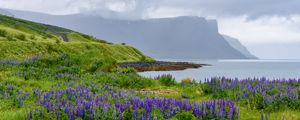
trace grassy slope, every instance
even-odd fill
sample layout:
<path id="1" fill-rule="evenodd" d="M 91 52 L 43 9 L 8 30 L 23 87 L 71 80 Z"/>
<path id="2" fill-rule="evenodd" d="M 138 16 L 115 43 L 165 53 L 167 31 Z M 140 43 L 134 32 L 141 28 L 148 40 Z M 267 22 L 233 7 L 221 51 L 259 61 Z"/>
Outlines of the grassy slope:
<path id="1" fill-rule="evenodd" d="M 153 59 L 144 55 L 138 50 L 127 45 L 114 44 L 83 34 L 70 30 L 58 27 L 36 23 L 0 15 L 0 59 L 18 59 L 22 60 L 36 56 L 39 56 L 46 59 L 54 59 L 59 58 L 62 54 L 68 54 L 71 58 L 71 62 L 76 62 L 70 66 L 62 66 L 71 69 L 78 64 L 81 71 L 77 74 L 92 81 L 101 82 L 106 81 L 110 84 L 109 78 L 119 76 L 117 75 L 110 75 L 109 73 L 94 79 L 92 75 L 88 71 L 94 63 L 101 61 L 110 65 L 111 61 L 121 62 L 151 60 Z M 0 86 L 6 84 L 11 84 L 16 85 L 18 89 L 33 93 L 34 88 L 39 88 L 45 90 L 51 90 L 53 85 L 54 85 L 58 82 L 64 82 L 67 80 L 50 80 L 44 76 L 41 80 L 36 80 L 30 77 L 28 81 L 21 77 L 16 75 L 21 68 L 25 66 L 0 66 Z M 12 101 L 8 100 L 0 100 L 0 120 L 8 120 L 25 119 L 29 108 L 25 107 L 19 108 L 14 105 Z M 50 72 L 55 72 L 61 68 L 60 65 L 49 65 L 48 67 L 44 68 L 40 66 L 33 67 L 23 72 L 35 74 L 50 74 L 39 72 L 39 70 L 50 70 Z M 138 81 L 140 77 L 131 77 L 123 75 L 118 75 L 121 77 L 119 82 L 126 81 Z M 30 100 L 24 103 L 29 106 L 35 106 L 34 102 Z M 66 36 L 68 42 L 64 41 Z"/>
<path id="2" fill-rule="evenodd" d="M 44 56 L 46 57 L 60 54 L 61 53 L 65 53 L 73 55 L 83 55 L 86 59 L 91 61 L 99 59 L 107 58 L 111 58 L 119 62 L 130 61 L 151 60 L 151 58 L 145 56 L 140 52 L 134 48 L 126 45 L 122 45 L 112 44 L 102 40 L 70 30 L 58 27 L 36 23 L 32 22 L 9 17 L 4 16 L 0 16 L 0 59 L 16 59 L 29 58 L 33 56 Z"/>

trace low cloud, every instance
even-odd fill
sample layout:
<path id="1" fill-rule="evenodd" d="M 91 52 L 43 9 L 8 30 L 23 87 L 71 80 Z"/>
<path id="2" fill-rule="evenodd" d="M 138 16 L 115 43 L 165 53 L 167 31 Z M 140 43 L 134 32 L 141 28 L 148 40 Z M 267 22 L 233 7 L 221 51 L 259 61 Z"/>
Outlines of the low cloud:
<path id="1" fill-rule="evenodd" d="M 57 15 L 76 14 L 80 13 L 83 14 L 87 14 L 100 15 L 104 17 L 123 19 L 135 19 L 146 18 L 146 15 L 155 9 L 156 9 L 159 0 L 50 0 L 52 1 L 40 0 L 0 0 L 0 7 L 3 8 L 39 12 Z"/>
<path id="2" fill-rule="evenodd" d="M 254 18 L 258 18 L 262 16 L 287 16 L 295 14 L 300 14 L 299 0 L 290 0 L 286 1 L 282 0 L 187 0 L 121 0 L 50 0 L 0 0 L 0 7 L 15 9 L 34 11 L 47 13 L 54 14 L 69 14 L 90 12 L 94 12 L 100 14 L 107 14 L 116 13 L 112 15 L 120 16 L 122 18 L 142 18 L 153 17 L 162 16 L 160 17 L 169 16 L 173 16 L 179 13 L 186 12 L 188 15 L 193 14 L 193 15 L 209 17 L 211 16 L 215 17 L 226 16 L 240 16 L 247 15 L 250 19 Z M 168 9 L 172 11 L 178 11 L 175 13 L 169 14 L 165 14 Z M 157 16 L 152 14 L 157 12 Z"/>
<path id="3" fill-rule="evenodd" d="M 270 43 L 271 42 L 273 43 L 300 42 L 300 28 L 297 26 L 300 26 L 300 16 L 298 15 L 294 15 L 292 16 L 285 17 L 277 16 L 267 16 L 258 18 L 254 20 L 248 20 L 246 16 L 239 17 L 221 18 L 218 19 L 219 23 L 220 32 L 240 39 L 244 44 L 266 43 Z"/>

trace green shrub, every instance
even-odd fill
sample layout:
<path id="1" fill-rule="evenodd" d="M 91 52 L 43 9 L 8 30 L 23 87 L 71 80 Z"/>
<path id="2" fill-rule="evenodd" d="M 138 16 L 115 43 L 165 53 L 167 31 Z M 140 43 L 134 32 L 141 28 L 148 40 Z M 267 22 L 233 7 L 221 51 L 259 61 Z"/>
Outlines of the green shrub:
<path id="1" fill-rule="evenodd" d="M 193 78 L 186 78 L 182 80 L 181 79 L 181 84 L 184 85 L 191 85 L 193 80 L 191 79 Z"/>
<path id="2" fill-rule="evenodd" d="M 202 97 L 200 96 L 204 95 L 203 91 L 200 86 L 200 84 L 192 83 L 193 84 L 183 86 L 181 96 L 183 98 L 189 98 Z"/>
<path id="3" fill-rule="evenodd" d="M 6 37 L 8 33 L 6 32 L 8 31 L 4 30 L 0 29 L 0 37 Z"/>
<path id="4" fill-rule="evenodd" d="M 197 120 L 197 118 L 190 112 L 184 112 L 186 111 L 178 113 L 174 116 L 174 118 L 172 119 L 177 120 Z"/>
<path id="5" fill-rule="evenodd" d="M 126 110 L 123 115 L 124 120 L 131 120 L 133 118 L 132 114 L 133 116 L 133 111 L 131 110 Z"/>
<path id="6" fill-rule="evenodd" d="M 20 34 L 15 36 L 17 39 L 25 41 L 26 40 L 26 36 L 24 34 Z"/>
<path id="7" fill-rule="evenodd" d="M 107 58 L 108 59 L 102 59 L 98 60 L 94 63 L 92 64 L 88 71 L 93 73 L 94 72 L 98 71 L 109 72 L 114 72 L 117 67 L 117 62 L 115 60 Z"/>
<path id="8" fill-rule="evenodd" d="M 150 79 L 145 79 L 141 77 L 131 75 L 127 76 L 123 75 L 125 76 L 120 77 L 119 80 L 116 81 L 117 85 L 118 86 L 122 88 L 143 88 L 148 87 L 152 85 L 152 80 Z"/>
<path id="9" fill-rule="evenodd" d="M 105 72 L 112 72 L 114 68 L 115 69 L 117 67 L 117 63 L 114 59 L 110 59 L 109 58 L 101 60 L 103 61 L 103 65 L 100 67 L 100 71 L 101 70 Z"/>
<path id="10" fill-rule="evenodd" d="M 58 44 L 62 43 L 61 42 L 61 40 L 57 39 L 56 39 L 55 43 Z"/>
<path id="11" fill-rule="evenodd" d="M 35 35 L 31 35 L 29 38 L 32 40 L 36 40 L 36 39 Z"/>
<path id="12" fill-rule="evenodd" d="M 146 56 L 142 56 L 140 60 L 142 61 L 146 61 L 147 59 L 147 57 Z"/>
<path id="13" fill-rule="evenodd" d="M 135 74 L 127 74 L 109 73 L 98 73 L 98 72 L 93 74 L 93 78 L 91 78 L 98 81 L 96 82 L 108 84 L 113 86 L 117 86 L 121 88 L 143 88 L 150 87 L 156 85 L 154 80 L 152 79 L 140 77 L 139 75 Z"/>
<path id="14" fill-rule="evenodd" d="M 80 74 L 80 67 L 78 66 L 73 65 L 75 66 L 70 66 L 68 67 L 62 66 L 57 69 L 56 70 L 57 75 L 58 74 L 62 74 L 66 73 L 71 74 Z"/>
<path id="15" fill-rule="evenodd" d="M 86 49 L 91 50 L 92 48 L 92 46 L 88 44 L 85 45 Z"/>
<path id="16" fill-rule="evenodd" d="M 93 64 L 92 64 L 91 68 L 88 70 L 91 72 L 95 72 L 102 66 L 103 66 L 104 63 L 101 61 L 97 61 Z"/>
<path id="17" fill-rule="evenodd" d="M 16 41 L 16 39 L 15 39 L 10 35 L 6 36 L 7 40 L 10 41 Z"/>
<path id="18" fill-rule="evenodd" d="M 116 68 L 111 71 L 113 72 L 126 74 L 132 73 L 136 73 L 137 71 L 133 68 Z"/>
<path id="19" fill-rule="evenodd" d="M 53 38 L 55 37 L 51 34 L 49 33 L 45 35 L 47 36 L 45 37 L 49 38 Z"/>
<path id="20" fill-rule="evenodd" d="M 47 52 L 51 54 L 52 53 L 59 53 L 60 52 L 57 47 L 56 47 L 53 45 L 48 45 L 47 48 Z"/>
<path id="21" fill-rule="evenodd" d="M 171 86 L 176 84 L 176 82 L 175 78 L 171 75 L 163 75 L 159 76 L 155 79 L 158 79 L 160 82 L 161 83 L 166 86 Z"/>

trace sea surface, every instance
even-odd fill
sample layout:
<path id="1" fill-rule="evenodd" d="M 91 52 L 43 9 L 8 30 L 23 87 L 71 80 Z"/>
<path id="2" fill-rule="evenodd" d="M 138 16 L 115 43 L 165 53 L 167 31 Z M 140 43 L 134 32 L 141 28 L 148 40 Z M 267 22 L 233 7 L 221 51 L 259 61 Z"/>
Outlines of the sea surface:
<path id="1" fill-rule="evenodd" d="M 190 78 L 194 79 L 198 81 L 203 81 L 207 78 L 216 77 L 239 78 L 239 79 L 252 78 L 258 78 L 265 77 L 269 79 L 279 79 L 300 78 L 300 60 L 162 60 L 165 61 L 180 61 L 197 63 L 204 64 L 209 64 L 212 66 L 206 66 L 196 69 L 188 69 L 181 71 L 160 71 L 140 72 L 139 75 L 147 77 L 154 77 L 165 74 L 170 74 L 175 77 L 176 81 L 180 81 L 185 78 Z"/>

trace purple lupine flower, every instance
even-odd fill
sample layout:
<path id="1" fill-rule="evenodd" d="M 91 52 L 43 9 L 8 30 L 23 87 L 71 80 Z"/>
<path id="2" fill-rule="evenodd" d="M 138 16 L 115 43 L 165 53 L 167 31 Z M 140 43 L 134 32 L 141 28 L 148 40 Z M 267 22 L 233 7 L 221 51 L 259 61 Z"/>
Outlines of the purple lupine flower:
<path id="1" fill-rule="evenodd" d="M 177 110 L 176 109 L 172 109 L 170 113 L 170 118 L 172 118 L 175 114 L 176 116 Z"/>
<path id="2" fill-rule="evenodd" d="M 42 110 L 40 110 L 40 117 L 42 117 L 43 119 L 44 115 L 44 114 Z"/>
<path id="3" fill-rule="evenodd" d="M 19 105 L 21 108 L 24 104 L 21 98 L 19 101 Z"/>
<path id="4" fill-rule="evenodd" d="M 228 119 L 232 119 L 233 117 L 234 112 L 234 108 L 231 106 L 229 106 Z"/>
<path id="5" fill-rule="evenodd" d="M 1 93 L 2 97 L 2 99 L 5 99 L 5 93 L 4 89 Z"/>
<path id="6" fill-rule="evenodd" d="M 27 118 L 29 120 L 33 119 L 32 118 L 32 111 L 30 111 Z"/>
<path id="7" fill-rule="evenodd" d="M 27 96 L 29 96 L 29 93 L 26 92 L 24 95 L 23 100 L 26 100 Z"/>
<path id="8" fill-rule="evenodd" d="M 244 96 L 245 98 L 249 98 L 249 95 L 247 91 L 244 91 Z"/>
<path id="9" fill-rule="evenodd" d="M 138 116 L 138 110 L 134 110 L 133 113 L 133 119 L 137 118 Z"/>
<path id="10" fill-rule="evenodd" d="M 84 118 L 89 117 L 89 119 L 98 118 L 99 114 L 97 112 L 99 109 L 104 114 L 104 118 L 109 116 L 105 116 L 108 110 L 115 108 L 113 112 L 114 119 L 122 119 L 125 111 L 132 108 L 133 112 L 132 114 L 133 119 L 150 119 L 155 117 L 152 112 L 155 109 L 159 109 L 165 118 L 170 118 L 177 114 L 177 112 L 182 111 L 191 111 L 194 115 L 200 119 L 206 119 L 206 114 L 212 117 L 216 117 L 223 116 L 222 109 L 221 111 L 222 106 L 229 106 L 227 102 L 217 100 L 209 101 L 203 101 L 202 105 L 192 102 L 185 100 L 169 99 L 163 98 L 153 98 L 145 97 L 145 99 L 140 99 L 140 97 L 137 97 L 135 92 L 129 91 L 102 91 L 98 93 L 93 93 L 89 92 L 92 87 L 84 87 L 77 85 L 72 85 L 76 87 L 67 88 L 66 90 L 52 90 L 47 92 L 41 93 L 43 97 L 39 98 L 39 101 L 43 101 L 41 105 L 49 112 L 56 114 L 56 116 L 60 117 L 58 113 L 63 112 L 67 114 L 69 119 L 73 120 L 77 118 Z M 227 88 L 231 84 L 226 84 L 224 83 L 223 87 Z M 145 110 L 139 115 L 139 110 Z M 234 106 L 232 109 L 236 109 Z M 235 111 L 233 114 L 235 115 Z"/>
<path id="11" fill-rule="evenodd" d="M 56 112 L 56 116 L 57 120 L 59 119 L 60 115 L 60 111 L 58 109 Z"/>

